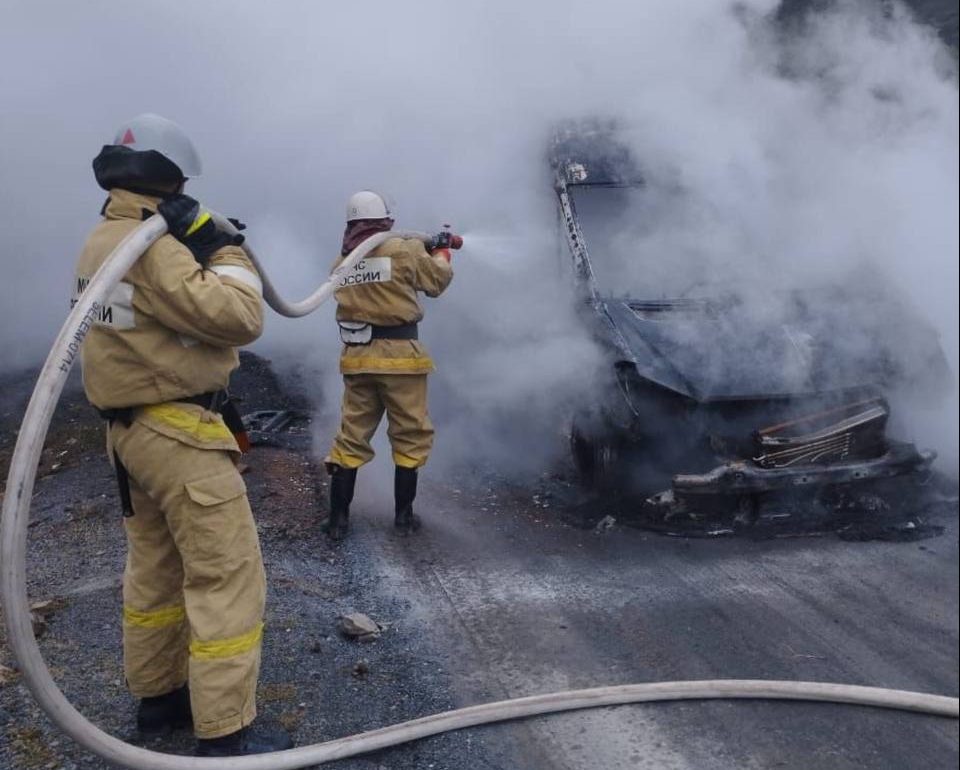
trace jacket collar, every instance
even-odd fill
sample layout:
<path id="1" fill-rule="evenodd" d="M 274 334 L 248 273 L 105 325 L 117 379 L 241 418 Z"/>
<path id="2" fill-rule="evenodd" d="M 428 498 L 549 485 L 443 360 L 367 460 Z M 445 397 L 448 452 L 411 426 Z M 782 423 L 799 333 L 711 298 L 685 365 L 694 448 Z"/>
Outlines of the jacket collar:
<path id="1" fill-rule="evenodd" d="M 395 221 L 389 217 L 381 219 L 368 219 L 354 220 L 347 223 L 343 238 L 341 255 L 346 256 L 363 241 L 375 233 L 390 231 Z"/>
<path id="2" fill-rule="evenodd" d="M 101 214 L 108 220 L 129 219 L 141 221 L 156 213 L 158 204 L 161 202 L 162 198 L 134 192 L 120 188 L 113 188 Z"/>

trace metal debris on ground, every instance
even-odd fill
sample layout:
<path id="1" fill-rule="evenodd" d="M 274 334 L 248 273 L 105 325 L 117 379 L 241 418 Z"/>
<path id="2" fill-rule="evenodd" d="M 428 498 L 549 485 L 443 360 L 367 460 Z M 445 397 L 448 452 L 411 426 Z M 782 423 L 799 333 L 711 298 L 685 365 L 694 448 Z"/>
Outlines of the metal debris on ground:
<path id="1" fill-rule="evenodd" d="M 286 409 L 278 410 L 271 409 L 256 411 L 242 415 L 242 420 L 252 445 L 270 444 L 275 445 L 284 443 L 283 438 L 293 438 L 287 435 L 296 432 L 299 423 L 310 422 L 310 416 L 300 411 Z"/>

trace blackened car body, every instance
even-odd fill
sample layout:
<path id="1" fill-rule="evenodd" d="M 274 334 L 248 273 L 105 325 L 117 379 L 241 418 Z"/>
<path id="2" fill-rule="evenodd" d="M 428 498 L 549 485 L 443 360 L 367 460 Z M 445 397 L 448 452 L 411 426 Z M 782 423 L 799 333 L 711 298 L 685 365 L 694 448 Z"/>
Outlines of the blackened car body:
<path id="1" fill-rule="evenodd" d="M 601 490 L 631 493 L 646 504 L 644 515 L 669 526 L 704 525 L 714 531 L 755 524 L 763 517 L 789 516 L 787 501 L 801 491 L 828 494 L 833 506 L 882 479 L 925 476 L 935 455 L 888 436 L 889 392 L 949 382 L 950 374 L 936 333 L 875 276 L 855 275 L 845 284 L 752 297 L 699 285 L 670 297 L 655 283 L 661 266 L 637 264 L 630 234 L 644 210 L 645 181 L 636 161 L 618 137 L 615 123 L 578 124 L 557 132 L 549 156 L 566 260 L 577 286 L 584 318 L 607 355 L 608 366 L 596 399 L 582 405 L 573 419 L 570 445 L 582 479 Z M 628 275 L 645 278 L 644 294 L 629 289 Z M 778 500 L 770 513 L 764 502 Z"/>

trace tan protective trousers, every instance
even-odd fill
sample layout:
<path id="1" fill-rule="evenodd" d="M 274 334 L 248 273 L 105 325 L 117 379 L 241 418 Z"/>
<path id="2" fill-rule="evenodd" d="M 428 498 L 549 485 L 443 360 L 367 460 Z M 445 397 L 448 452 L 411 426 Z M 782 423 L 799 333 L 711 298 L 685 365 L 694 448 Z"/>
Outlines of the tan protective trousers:
<path id="1" fill-rule="evenodd" d="M 134 516 L 124 519 L 129 549 L 123 581 L 123 639 L 125 675 L 131 692 L 139 698 L 167 693 L 189 682 L 196 736 L 207 739 L 229 734 L 251 723 L 256 716 L 255 695 L 259 670 L 265 598 L 265 577 L 257 532 L 243 482 L 229 451 L 192 447 L 135 422 L 129 428 L 116 421 L 110 429 L 110 442 L 128 471 Z"/>
<path id="2" fill-rule="evenodd" d="M 356 468 L 372 460 L 375 454 L 370 442 L 386 410 L 388 420 L 388 433 L 395 465 L 408 468 L 417 468 L 426 463 L 432 446 L 434 430 L 427 411 L 427 374 L 353 374 L 343 376 L 344 388 L 341 425 L 326 461 L 348 468 Z"/>

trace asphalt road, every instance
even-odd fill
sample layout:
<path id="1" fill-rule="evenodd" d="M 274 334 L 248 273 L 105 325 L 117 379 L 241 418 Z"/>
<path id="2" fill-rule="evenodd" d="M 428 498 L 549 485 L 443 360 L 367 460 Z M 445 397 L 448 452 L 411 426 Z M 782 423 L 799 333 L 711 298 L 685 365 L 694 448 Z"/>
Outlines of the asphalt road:
<path id="1" fill-rule="evenodd" d="M 915 543 L 852 543 L 829 537 L 776 540 L 681 540 L 615 527 L 600 534 L 567 526 L 521 492 L 427 484 L 419 505 L 428 526 L 417 539 L 399 540 L 390 535 L 383 501 L 361 479 L 352 537 L 344 547 L 372 570 L 372 584 L 410 604 L 404 624 L 419 626 L 443 669 L 451 671 L 460 703 L 599 685 L 680 679 L 757 678 L 843 682 L 957 695 L 958 685 L 958 556 L 956 516 L 950 518 L 943 536 Z M 482 729 L 488 743 L 499 745 L 501 766 L 520 769 L 675 768 L 954 768 L 958 761 L 957 721 L 852 706 L 758 702 L 700 702 L 620 707 L 548 717 Z"/>

